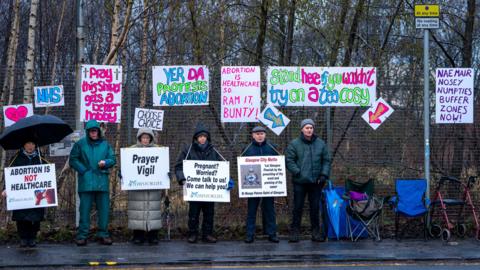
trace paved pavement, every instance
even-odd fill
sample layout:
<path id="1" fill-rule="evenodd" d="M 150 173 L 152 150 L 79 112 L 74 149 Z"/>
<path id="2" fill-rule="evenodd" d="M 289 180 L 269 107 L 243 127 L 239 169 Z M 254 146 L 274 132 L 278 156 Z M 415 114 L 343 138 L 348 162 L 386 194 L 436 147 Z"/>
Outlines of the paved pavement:
<path id="1" fill-rule="evenodd" d="M 22 267 L 74 267 L 100 264 L 98 265 L 135 266 L 161 265 L 165 266 L 184 265 L 203 265 L 207 266 L 240 264 L 240 265 L 272 263 L 282 264 L 311 262 L 316 263 L 323 262 L 344 263 L 357 262 L 409 262 L 416 261 L 421 262 L 436 261 L 480 262 L 480 242 L 470 239 L 454 242 L 447 245 L 438 240 L 406 240 L 399 242 L 392 240 L 384 240 L 378 243 L 368 240 L 363 240 L 354 243 L 347 241 L 331 241 L 324 243 L 316 243 L 306 240 L 295 243 L 289 243 L 284 239 L 278 244 L 270 243 L 264 240 L 258 240 L 252 244 L 247 244 L 240 241 L 220 241 L 215 244 L 189 244 L 184 241 L 161 242 L 156 246 L 136 246 L 129 243 L 115 243 L 111 246 L 103 246 L 91 242 L 85 247 L 78 247 L 73 244 L 39 244 L 35 249 L 23 249 L 16 246 L 1 246 L 0 251 L 0 267 L 7 268 Z"/>

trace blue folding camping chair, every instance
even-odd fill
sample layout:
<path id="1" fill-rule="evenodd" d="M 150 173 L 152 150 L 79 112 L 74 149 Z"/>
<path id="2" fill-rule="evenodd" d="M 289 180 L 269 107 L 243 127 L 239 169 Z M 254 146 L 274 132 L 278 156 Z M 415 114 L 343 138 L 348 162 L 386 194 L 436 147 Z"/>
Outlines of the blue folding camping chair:
<path id="1" fill-rule="evenodd" d="M 406 230 L 410 228 L 413 231 L 417 231 L 418 225 L 411 221 L 414 219 L 419 219 L 423 225 L 424 239 L 427 240 L 427 218 L 430 202 L 429 198 L 426 198 L 426 192 L 427 184 L 425 179 L 396 179 L 395 182 L 396 195 L 390 199 L 389 203 L 392 205 L 395 212 L 395 237 L 398 241 L 402 238 Z M 407 219 L 404 227 L 399 234 L 400 220 L 401 216 Z"/>

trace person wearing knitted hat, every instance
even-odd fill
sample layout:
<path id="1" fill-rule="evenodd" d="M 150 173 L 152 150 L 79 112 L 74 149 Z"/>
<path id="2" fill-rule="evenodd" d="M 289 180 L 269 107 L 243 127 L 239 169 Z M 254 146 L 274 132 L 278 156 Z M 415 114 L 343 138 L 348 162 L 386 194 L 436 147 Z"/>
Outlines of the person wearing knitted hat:
<path id="1" fill-rule="evenodd" d="M 265 234 L 268 235 L 268 241 L 275 243 L 279 242 L 277 235 L 276 217 L 274 203 L 274 197 L 253 197 L 248 199 L 248 203 L 247 201 L 248 209 L 246 223 L 246 233 L 247 233 L 245 241 L 247 243 L 253 243 L 255 238 L 255 233 L 257 209 L 261 201 L 262 204 L 262 209 L 263 229 Z M 257 126 L 252 129 L 252 141 L 244 150 L 240 156 L 277 156 L 279 153 L 275 146 L 269 143 L 266 138 L 266 129 L 261 126 Z"/>
<path id="2" fill-rule="evenodd" d="M 325 219 L 323 218 L 323 231 L 320 235 L 320 228 L 319 215 L 320 209 L 319 205 L 323 188 L 330 174 L 331 166 L 331 160 L 328 148 L 324 141 L 317 137 L 314 133 L 315 125 L 313 119 L 305 119 L 300 122 L 301 133 L 299 137 L 291 141 L 286 150 L 286 166 L 288 170 L 292 175 L 294 200 L 294 205 L 291 228 L 290 242 L 298 242 L 300 238 L 301 221 L 305 198 L 308 195 L 310 210 L 311 236 L 312 241 L 319 242 L 325 241 L 326 232 Z M 326 214 L 322 212 L 322 217 Z"/>

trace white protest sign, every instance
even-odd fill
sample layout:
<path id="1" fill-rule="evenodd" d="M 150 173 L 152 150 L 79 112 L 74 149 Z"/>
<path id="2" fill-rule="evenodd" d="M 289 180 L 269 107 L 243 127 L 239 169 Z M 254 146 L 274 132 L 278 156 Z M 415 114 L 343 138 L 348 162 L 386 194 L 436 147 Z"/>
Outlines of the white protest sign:
<path id="1" fill-rule="evenodd" d="M 285 163 L 285 156 L 251 156 L 249 157 L 237 157 L 239 181 L 239 198 L 260 197 L 276 197 L 287 196 Z"/>
<path id="2" fill-rule="evenodd" d="M 121 148 L 121 172 L 122 176 L 121 185 L 121 190 L 134 190 L 157 189 L 170 189 L 170 180 L 168 175 L 169 171 L 169 147 L 146 147 L 144 148 Z"/>
<path id="3" fill-rule="evenodd" d="M 474 119 L 474 70 L 471 68 L 438 68 L 436 71 L 436 113 L 435 115 L 436 123 L 448 124 L 459 123 L 473 123 Z"/>
<path id="4" fill-rule="evenodd" d="M 229 163 L 228 161 L 214 161 L 192 160 L 183 160 L 183 172 L 186 179 L 184 186 L 184 193 L 183 197 L 185 201 L 196 201 L 219 202 L 230 202 L 230 191 L 227 191 L 228 183 L 230 178 Z"/>
<path id="5" fill-rule="evenodd" d="M 267 103 L 276 106 L 370 106 L 376 99 L 376 69 L 373 67 L 269 67 L 267 71 Z"/>
<path id="6" fill-rule="evenodd" d="M 101 122 L 120 123 L 121 119 L 122 81 L 122 66 L 100 65 L 82 65 L 81 70 L 81 97 L 80 120 L 86 122 L 93 119 Z"/>
<path id="7" fill-rule="evenodd" d="M 41 165 L 37 165 L 5 168 L 5 182 L 7 197 L 7 210 L 12 210 L 34 208 L 50 207 L 58 205 L 56 181 L 55 164 L 45 164 Z"/>
<path id="8" fill-rule="evenodd" d="M 35 107 L 45 107 L 64 106 L 64 92 L 63 85 L 57 85 L 55 86 L 42 86 L 34 87 L 35 103 Z"/>
<path id="9" fill-rule="evenodd" d="M 260 114 L 258 118 L 259 118 L 260 123 L 261 122 L 273 131 L 276 135 L 280 135 L 289 123 L 290 119 L 277 109 L 271 104 L 269 104 Z"/>
<path id="10" fill-rule="evenodd" d="M 134 128 L 149 128 L 153 130 L 162 130 L 163 126 L 163 122 L 164 112 L 163 110 L 155 110 L 149 109 L 137 108 L 135 109 Z"/>
<path id="11" fill-rule="evenodd" d="M 207 66 L 196 65 L 196 66 L 152 66 L 153 100 L 153 106 L 181 106 L 204 105 L 208 105 L 209 101 L 209 71 Z"/>
<path id="12" fill-rule="evenodd" d="M 3 107 L 5 128 L 6 127 L 11 126 L 21 119 L 28 117 L 33 115 L 33 108 L 32 104 L 20 104 L 18 105 L 13 105 L 5 106 Z"/>
<path id="13" fill-rule="evenodd" d="M 260 67 L 256 66 L 231 66 L 229 67 L 221 67 L 221 122 L 258 122 L 257 118 L 260 111 L 261 98 L 260 95 L 261 90 L 260 73 Z"/>
<path id="14" fill-rule="evenodd" d="M 379 98 L 362 116 L 362 117 L 375 131 L 394 111 L 394 110 L 383 98 Z"/>

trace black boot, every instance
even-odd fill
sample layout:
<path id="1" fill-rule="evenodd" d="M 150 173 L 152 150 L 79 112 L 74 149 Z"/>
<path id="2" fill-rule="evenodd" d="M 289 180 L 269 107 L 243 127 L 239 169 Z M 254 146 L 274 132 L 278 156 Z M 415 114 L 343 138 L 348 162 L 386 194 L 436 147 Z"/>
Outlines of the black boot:
<path id="1" fill-rule="evenodd" d="M 139 245 L 143 244 L 145 240 L 144 235 L 145 232 L 141 230 L 134 230 L 133 233 L 133 237 L 132 242 L 137 245 Z"/>
<path id="2" fill-rule="evenodd" d="M 158 230 L 152 230 L 147 233 L 147 237 L 149 244 L 156 245 L 159 243 L 158 234 Z"/>

